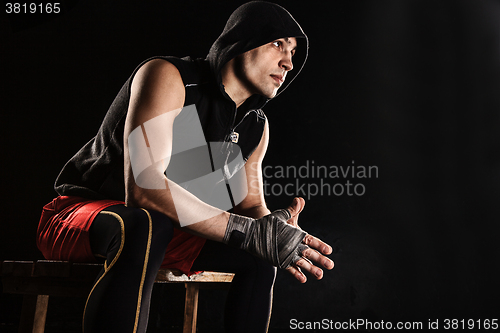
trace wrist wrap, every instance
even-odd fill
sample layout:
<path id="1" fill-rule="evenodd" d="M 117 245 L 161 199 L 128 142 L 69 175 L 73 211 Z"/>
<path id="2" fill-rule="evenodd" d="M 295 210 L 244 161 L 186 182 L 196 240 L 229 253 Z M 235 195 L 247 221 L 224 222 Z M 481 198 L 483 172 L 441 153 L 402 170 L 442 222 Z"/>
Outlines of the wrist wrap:
<path id="1" fill-rule="evenodd" d="M 228 223 L 223 242 L 231 246 L 243 249 L 260 258 L 263 259 L 280 268 L 287 268 L 300 259 L 302 255 L 302 251 L 309 247 L 302 242 L 307 233 L 300 229 L 285 223 L 291 216 L 288 210 L 281 209 L 259 219 L 254 219 L 238 215 L 231 214 Z"/>

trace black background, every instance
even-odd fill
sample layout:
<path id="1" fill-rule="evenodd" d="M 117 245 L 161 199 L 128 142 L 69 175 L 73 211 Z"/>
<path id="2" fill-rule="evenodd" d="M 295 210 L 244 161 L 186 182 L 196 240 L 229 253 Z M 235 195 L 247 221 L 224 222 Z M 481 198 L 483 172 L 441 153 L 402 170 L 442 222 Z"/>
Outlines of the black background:
<path id="1" fill-rule="evenodd" d="M 500 3 L 490 0 L 413 0 L 347 1 L 277 1 L 295 16 L 310 39 L 310 57 L 302 73 L 284 93 L 265 107 L 270 123 L 271 140 L 264 164 L 271 166 L 301 166 L 314 161 L 315 165 L 336 166 L 378 166 L 378 178 L 349 180 L 366 186 L 365 195 L 316 195 L 309 198 L 300 221 L 302 228 L 333 245 L 336 269 L 325 273 L 325 279 L 301 285 L 285 272 L 280 272 L 276 283 L 271 331 L 288 331 L 291 318 L 303 321 L 365 319 L 373 321 L 420 321 L 452 319 L 498 319 L 499 278 L 500 126 Z M 0 14 L 0 70 L 1 178 L 0 259 L 33 260 L 42 258 L 35 245 L 35 234 L 41 207 L 55 196 L 52 185 L 63 164 L 95 134 L 111 101 L 137 64 L 150 56 L 164 55 L 204 57 L 230 14 L 242 1 L 63 1 L 61 15 Z M 20 311 L 20 298 L 4 294 L 0 300 L 0 329 L 13 330 Z M 200 331 L 219 331 L 220 303 L 201 300 Z M 64 318 L 79 324 L 79 306 L 66 299 L 64 306 L 49 308 L 48 331 Z M 287 206 L 293 198 L 284 194 L 267 197 L 268 206 L 273 210 Z M 295 184 L 295 179 L 267 178 L 268 183 Z M 204 298 L 223 298 L 219 292 L 208 292 Z M 302 179 L 300 183 L 319 184 L 320 179 Z M 325 179 L 331 184 L 347 179 Z"/>

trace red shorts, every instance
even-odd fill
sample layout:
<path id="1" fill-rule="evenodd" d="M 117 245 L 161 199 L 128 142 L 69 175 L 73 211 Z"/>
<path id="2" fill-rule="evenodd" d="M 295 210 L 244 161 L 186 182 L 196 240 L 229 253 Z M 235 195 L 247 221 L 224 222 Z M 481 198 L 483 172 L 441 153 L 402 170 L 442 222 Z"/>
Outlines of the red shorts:
<path id="1" fill-rule="evenodd" d="M 42 213 L 37 232 L 37 245 L 45 258 L 49 260 L 62 260 L 76 262 L 97 262 L 91 250 L 89 239 L 89 229 L 92 222 L 99 212 L 110 206 L 125 203 L 117 200 L 92 200 L 71 196 L 59 196 L 43 207 Z M 191 273 L 191 266 L 201 250 L 206 240 L 200 237 L 175 229 L 173 237 L 167 248 L 161 268 L 175 268 L 187 274 Z"/>

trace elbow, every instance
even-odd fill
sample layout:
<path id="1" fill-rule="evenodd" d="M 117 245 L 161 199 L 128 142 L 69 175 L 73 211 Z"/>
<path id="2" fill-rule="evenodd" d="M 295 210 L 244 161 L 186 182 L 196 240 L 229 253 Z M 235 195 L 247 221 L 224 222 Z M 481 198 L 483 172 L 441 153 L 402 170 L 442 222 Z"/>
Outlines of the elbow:
<path id="1" fill-rule="evenodd" d="M 149 168 L 140 174 L 137 178 L 128 177 L 126 181 L 125 201 L 127 206 L 134 207 L 139 207 L 144 208 L 146 204 L 151 200 L 147 200 L 152 194 L 151 190 L 157 190 L 166 189 L 165 177 L 163 173 L 159 172 L 153 168 Z"/>
<path id="2" fill-rule="evenodd" d="M 126 187 L 125 196 L 125 202 L 126 206 L 131 207 L 144 207 L 144 199 L 146 196 L 144 192 L 146 190 L 138 186 L 135 182 L 131 184 L 130 184 Z"/>

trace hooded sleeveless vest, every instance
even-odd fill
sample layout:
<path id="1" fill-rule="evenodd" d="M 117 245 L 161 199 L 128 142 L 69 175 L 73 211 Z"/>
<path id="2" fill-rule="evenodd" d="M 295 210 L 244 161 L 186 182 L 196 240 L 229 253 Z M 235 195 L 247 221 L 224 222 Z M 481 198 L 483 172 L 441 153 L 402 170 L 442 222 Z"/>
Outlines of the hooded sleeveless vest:
<path id="1" fill-rule="evenodd" d="M 223 168 L 224 182 L 241 168 L 260 142 L 265 127 L 266 117 L 261 109 L 268 101 L 263 96 L 253 95 L 237 110 L 235 104 L 225 92 L 220 75 L 221 68 L 230 60 L 238 55 L 279 38 L 288 37 L 296 37 L 298 46 L 294 60 L 295 68 L 300 68 L 291 72 L 278 94 L 285 89 L 301 70 L 307 57 L 308 40 L 301 28 L 291 15 L 279 5 L 261 1 L 253 1 L 239 7 L 230 17 L 222 33 L 212 46 L 206 59 L 199 59 L 167 57 L 157 57 L 149 59 L 138 66 L 123 86 L 110 107 L 96 136 L 77 152 L 65 165 L 56 180 L 55 189 L 59 195 L 78 196 L 91 199 L 104 199 L 125 200 L 123 136 L 125 122 L 129 104 L 131 84 L 137 70 L 147 61 L 157 58 L 161 58 L 172 63 L 180 72 L 186 91 L 184 107 L 174 122 L 174 139 L 177 119 L 182 120 L 184 109 L 196 110 L 207 145 L 217 144 L 212 148 L 218 150 L 217 157 L 212 162 L 212 169 Z M 245 115 L 241 121 L 235 122 L 237 111 Z M 243 162 L 239 163 L 235 157 L 240 151 Z M 230 143 L 237 141 L 238 149 Z"/>

